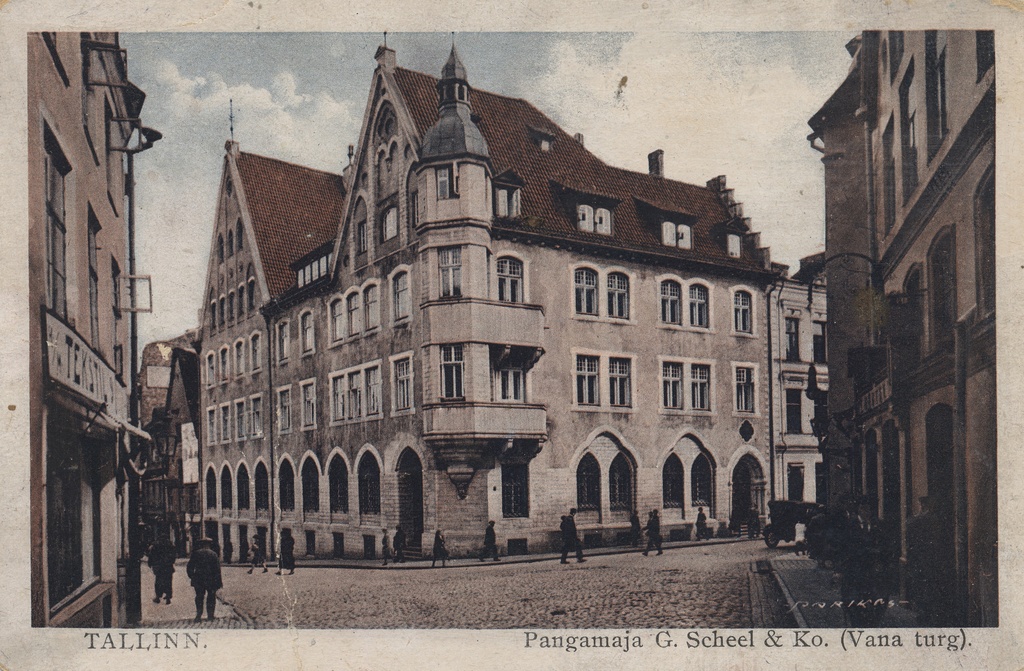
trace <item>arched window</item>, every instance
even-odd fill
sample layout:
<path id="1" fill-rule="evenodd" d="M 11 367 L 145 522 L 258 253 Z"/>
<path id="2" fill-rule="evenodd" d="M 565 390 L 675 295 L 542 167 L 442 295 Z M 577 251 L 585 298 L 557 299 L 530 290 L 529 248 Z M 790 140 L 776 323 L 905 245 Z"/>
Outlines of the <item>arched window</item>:
<path id="1" fill-rule="evenodd" d="M 580 460 L 576 473 L 577 497 L 577 509 L 582 510 L 599 510 L 601 502 L 600 489 L 600 468 L 594 456 L 588 453 Z"/>
<path id="2" fill-rule="evenodd" d="M 392 280 L 393 296 L 393 310 L 395 322 L 396 321 L 406 318 L 410 315 L 410 295 L 408 281 L 408 273 L 403 271 L 396 274 Z"/>
<path id="3" fill-rule="evenodd" d="M 250 480 L 247 468 L 243 463 L 238 468 L 236 479 L 237 483 L 237 506 L 238 510 L 248 510 L 250 507 Z"/>
<path id="4" fill-rule="evenodd" d="M 319 470 L 312 458 L 308 457 L 303 464 L 301 471 L 303 508 L 304 512 L 318 512 L 320 508 L 319 495 Z"/>
<path id="5" fill-rule="evenodd" d="M 235 317 L 235 296 L 234 291 L 230 291 L 228 295 L 228 306 L 227 319 L 230 321 L 234 321 Z"/>
<path id="6" fill-rule="evenodd" d="M 234 234 L 232 230 L 229 230 L 227 234 L 226 257 L 229 258 L 233 256 L 234 252 Z"/>
<path id="7" fill-rule="evenodd" d="M 222 295 L 219 299 L 219 317 L 218 322 L 220 326 L 224 326 L 226 321 L 226 297 Z"/>
<path id="8" fill-rule="evenodd" d="M 370 453 L 365 453 L 360 461 L 358 468 L 359 502 L 359 508 L 360 514 L 380 514 L 380 470 L 377 461 Z"/>
<path id="9" fill-rule="evenodd" d="M 977 299 L 980 317 L 995 311 L 996 288 L 995 283 L 995 209 L 994 176 L 990 173 L 977 191 L 974 203 L 974 214 L 976 245 L 975 259 L 977 290 Z"/>
<path id="10" fill-rule="evenodd" d="M 497 260 L 498 292 L 498 300 L 502 302 L 518 303 L 523 302 L 523 264 L 520 260 L 509 257 L 502 257 Z"/>
<path id="11" fill-rule="evenodd" d="M 238 315 L 240 319 L 245 312 L 246 310 L 246 306 L 245 293 L 246 291 L 244 283 L 238 287 Z"/>
<path id="12" fill-rule="evenodd" d="M 348 473 L 344 462 L 341 457 L 335 456 L 331 461 L 328 472 L 329 482 L 330 511 L 333 513 L 348 513 Z"/>
<path id="13" fill-rule="evenodd" d="M 292 511 L 295 507 L 295 494 L 294 471 L 289 461 L 283 461 L 279 468 L 279 499 L 281 511 Z"/>
<path id="14" fill-rule="evenodd" d="M 330 303 L 331 337 L 332 341 L 339 341 L 345 337 L 345 313 L 343 301 L 339 298 Z"/>
<path id="15" fill-rule="evenodd" d="M 213 385 L 217 382 L 216 371 L 216 358 L 212 352 L 207 355 L 207 366 L 206 370 L 207 378 L 207 385 Z"/>
<path id="16" fill-rule="evenodd" d="M 211 510 L 217 508 L 217 478 L 214 470 L 212 467 L 207 470 L 205 491 L 206 499 L 206 507 Z"/>
<path id="17" fill-rule="evenodd" d="M 380 323 L 379 294 L 379 290 L 377 285 L 370 285 L 364 291 L 363 298 L 364 296 L 365 329 L 371 329 L 378 327 Z"/>
<path id="18" fill-rule="evenodd" d="M 232 501 L 232 479 L 230 471 L 227 465 L 222 468 L 221 477 L 221 500 L 222 506 L 225 510 L 233 508 Z"/>
<path id="19" fill-rule="evenodd" d="M 714 517 L 713 504 L 713 465 L 706 454 L 700 453 L 694 461 L 691 470 L 691 503 L 693 507 L 705 507 L 708 511 L 708 517 Z"/>
<path id="20" fill-rule="evenodd" d="M 315 335 L 313 315 L 311 312 L 305 312 L 300 319 L 300 340 L 303 353 L 309 353 L 314 351 L 315 347 Z"/>
<path id="21" fill-rule="evenodd" d="M 631 511 L 633 507 L 633 472 L 629 460 L 621 451 L 613 460 L 609 470 L 609 487 L 610 509 L 614 511 Z"/>
<path id="22" fill-rule="evenodd" d="M 256 296 L 255 287 L 255 279 L 251 277 L 248 281 L 248 307 L 250 311 L 255 309 Z"/>
<path id="23" fill-rule="evenodd" d="M 255 469 L 255 507 L 257 511 L 265 511 L 269 509 L 269 484 L 268 471 L 263 463 L 258 463 Z"/>
<path id="24" fill-rule="evenodd" d="M 708 301 L 709 293 L 707 287 L 699 284 L 690 286 L 689 291 L 690 325 L 695 327 L 708 328 L 709 324 L 709 318 Z"/>
<path id="25" fill-rule="evenodd" d="M 736 332 L 745 333 L 752 333 L 752 320 L 751 316 L 752 300 L 751 293 L 744 291 L 737 291 L 734 295 L 734 328 Z"/>
<path id="26" fill-rule="evenodd" d="M 953 236 L 948 232 L 942 234 L 932 245 L 928 260 L 929 266 L 930 311 L 931 341 L 934 350 L 949 348 L 953 340 L 956 310 L 956 278 L 953 242 Z"/>
<path id="27" fill-rule="evenodd" d="M 223 262 L 225 257 L 224 240 L 222 235 L 218 235 L 217 242 L 217 252 L 218 262 Z"/>
<path id="28" fill-rule="evenodd" d="M 354 335 L 362 331 L 362 313 L 360 301 L 360 294 L 356 292 L 349 295 L 346 300 L 348 319 L 348 331 L 349 335 Z"/>
<path id="29" fill-rule="evenodd" d="M 662 281 L 660 286 L 661 304 L 661 322 L 669 324 L 681 324 L 681 286 L 678 282 L 670 280 Z"/>
<path id="30" fill-rule="evenodd" d="M 673 454 L 668 457 L 663 467 L 662 477 L 663 491 L 663 508 L 683 508 L 684 494 L 684 476 L 683 467 L 681 462 L 677 455 Z"/>
<path id="31" fill-rule="evenodd" d="M 381 222 L 381 237 L 383 241 L 390 240 L 398 236 L 398 211 L 397 207 L 389 207 L 384 213 Z"/>
<path id="32" fill-rule="evenodd" d="M 212 289 L 209 295 L 209 328 L 212 330 L 216 329 L 217 323 L 217 303 Z"/>
<path id="33" fill-rule="evenodd" d="M 628 319 L 630 307 L 629 302 L 629 279 L 625 274 L 616 272 L 608 274 L 607 281 L 608 316 L 616 318 Z"/>
<path id="34" fill-rule="evenodd" d="M 596 315 L 598 307 L 597 296 L 597 272 L 588 268 L 575 269 L 574 275 L 575 295 L 575 310 L 577 314 L 592 315 Z"/>
<path id="35" fill-rule="evenodd" d="M 243 230 L 242 221 L 239 219 L 236 224 L 236 238 L 237 250 L 240 251 L 244 249 L 243 240 Z"/>
<path id="36" fill-rule="evenodd" d="M 253 371 L 259 370 L 261 366 L 261 350 L 260 335 L 257 333 L 252 335 L 250 349 L 250 366 Z"/>
<path id="37" fill-rule="evenodd" d="M 578 227 L 580 231 L 590 232 L 594 232 L 594 212 L 592 207 L 588 205 L 582 204 L 577 206 Z"/>

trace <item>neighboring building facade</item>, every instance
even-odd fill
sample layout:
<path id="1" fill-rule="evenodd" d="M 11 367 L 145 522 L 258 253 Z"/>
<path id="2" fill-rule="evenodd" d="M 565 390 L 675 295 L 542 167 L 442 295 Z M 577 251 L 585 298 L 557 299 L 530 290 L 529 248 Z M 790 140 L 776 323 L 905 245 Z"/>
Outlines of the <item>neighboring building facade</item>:
<path id="1" fill-rule="evenodd" d="M 831 369 L 848 372 L 834 377 L 828 391 L 833 423 L 828 436 L 832 493 L 866 494 L 907 563 L 908 528 L 922 513 L 920 497 L 927 496 L 948 533 L 940 545 L 948 555 L 934 560 L 951 566 L 949 580 L 934 586 L 953 604 L 947 625 L 993 626 L 998 623 L 997 555 L 994 188 L 995 104 L 994 34 L 990 31 L 865 32 L 848 45 L 854 61 L 847 79 L 810 122 L 826 167 L 827 264 Z"/>
<path id="2" fill-rule="evenodd" d="M 130 175 L 123 151 L 141 127 L 139 116 L 145 95 L 127 79 L 126 58 L 115 33 L 35 33 L 28 35 L 28 182 L 29 194 L 30 416 L 32 619 L 33 626 L 116 626 L 125 586 L 117 582 L 125 531 L 118 522 L 124 500 L 115 475 L 133 434 L 144 435 L 131 422 L 128 359 L 131 346 L 126 307 L 121 301 L 127 270 Z"/>
<path id="3" fill-rule="evenodd" d="M 615 543 L 628 531 L 630 511 L 661 508 L 667 536 L 692 525 L 700 507 L 721 525 L 745 523 L 752 508 L 763 517 L 768 490 L 768 315 L 761 297 L 773 279 L 768 258 L 721 176 L 700 187 L 664 178 L 661 151 L 651 153 L 649 175 L 608 167 L 526 101 L 474 90 L 454 49 L 439 79 L 395 66 L 395 51 L 381 47 L 355 156 L 343 179 L 312 170 L 290 185 L 278 173 L 304 169 L 228 148 L 203 321 L 204 410 L 203 485 L 208 529 L 239 542 L 261 529 L 290 528 L 298 553 L 373 556 L 383 528 L 401 525 L 416 553 L 442 528 L 454 553 L 476 552 L 491 519 L 506 553 L 547 550 L 558 545 L 560 518 L 575 506 L 581 535 L 589 545 Z M 261 202 L 313 202 L 334 221 L 272 212 Z M 256 289 L 247 288 L 244 316 L 230 305 L 251 259 Z M 220 237 L 233 232 L 236 259 L 220 261 Z M 234 281 L 220 278 L 237 267 Z"/>
<path id="4" fill-rule="evenodd" d="M 778 499 L 824 503 L 827 489 L 825 473 L 814 418 L 827 416 L 828 367 L 827 362 L 826 333 L 827 320 L 825 284 L 821 276 L 807 276 L 799 270 L 791 277 L 785 272 L 768 292 L 771 309 L 772 348 L 771 385 L 774 403 L 774 453 L 777 459 L 775 493 Z M 818 254 L 801 260 L 801 267 L 822 260 L 823 254 Z M 812 373 L 815 377 L 814 384 L 809 384 Z"/>

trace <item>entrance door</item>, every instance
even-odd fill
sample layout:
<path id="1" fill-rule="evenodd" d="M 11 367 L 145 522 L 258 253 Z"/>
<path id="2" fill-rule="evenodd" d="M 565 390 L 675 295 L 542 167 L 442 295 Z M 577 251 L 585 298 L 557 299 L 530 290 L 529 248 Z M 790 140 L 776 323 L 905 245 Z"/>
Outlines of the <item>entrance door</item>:
<path id="1" fill-rule="evenodd" d="M 421 550 L 421 544 L 423 529 L 423 489 L 422 466 L 418 456 L 410 449 L 406 449 L 399 458 L 398 468 L 399 523 L 404 531 L 407 539 L 407 545 L 410 550 Z"/>
<path id="2" fill-rule="evenodd" d="M 763 497 L 765 481 L 760 464 L 749 454 L 741 458 L 734 469 L 732 477 L 732 504 L 730 525 L 735 531 L 753 521 L 756 510 L 756 515 L 760 515 L 763 511 Z"/>

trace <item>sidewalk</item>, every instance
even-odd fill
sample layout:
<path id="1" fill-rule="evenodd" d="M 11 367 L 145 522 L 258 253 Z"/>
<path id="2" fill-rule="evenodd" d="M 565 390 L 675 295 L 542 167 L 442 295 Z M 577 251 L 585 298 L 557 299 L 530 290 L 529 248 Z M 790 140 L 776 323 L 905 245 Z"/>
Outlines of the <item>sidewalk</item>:
<path id="1" fill-rule="evenodd" d="M 840 591 L 839 576 L 829 570 L 818 567 L 817 562 L 806 556 L 784 555 L 770 559 L 772 571 L 784 595 L 799 628 L 849 628 L 844 608 L 832 605 L 843 601 Z M 887 608 L 879 623 L 878 628 L 916 627 L 916 615 L 905 606 L 897 605 Z M 893 597 L 892 601 L 898 601 L 898 597 Z"/>
<path id="2" fill-rule="evenodd" d="M 329 568 L 399 570 L 431 569 L 431 558 L 427 556 L 422 558 L 408 559 L 399 565 L 389 560 L 387 566 L 382 565 L 383 559 L 358 559 L 348 558 L 341 559 L 296 557 L 296 568 Z M 498 562 L 488 559 L 482 562 L 476 557 L 449 559 L 446 566 L 460 568 L 494 566 L 551 561 L 559 561 L 562 556 L 559 552 L 508 556 L 502 556 Z M 744 537 L 716 539 L 701 541 L 683 541 L 663 543 L 663 551 L 741 542 L 749 540 Z M 644 544 L 639 547 L 619 546 L 584 549 L 584 558 L 608 555 L 638 553 L 643 550 Z M 569 561 L 575 562 L 574 554 L 570 554 Z M 267 567 L 276 567 L 277 564 L 268 562 Z M 437 563 L 437 568 L 441 569 L 441 564 Z M 240 564 L 229 564 L 234 567 Z"/>
<path id="3" fill-rule="evenodd" d="M 154 576 L 150 570 L 144 569 L 142 577 L 142 627 L 174 629 L 241 629 L 252 628 L 252 623 L 242 616 L 228 603 L 218 598 L 214 621 L 206 620 L 205 610 L 201 622 L 194 622 L 195 610 L 194 591 L 186 574 L 187 559 L 179 559 L 176 563 L 176 569 L 172 583 L 173 597 L 171 603 L 153 603 Z"/>

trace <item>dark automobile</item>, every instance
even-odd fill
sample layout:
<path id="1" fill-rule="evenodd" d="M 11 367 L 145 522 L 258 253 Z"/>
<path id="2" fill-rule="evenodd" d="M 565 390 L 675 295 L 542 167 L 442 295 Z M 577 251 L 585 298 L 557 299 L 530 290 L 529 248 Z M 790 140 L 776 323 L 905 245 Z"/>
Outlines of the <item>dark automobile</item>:
<path id="1" fill-rule="evenodd" d="M 825 512 L 825 506 L 817 503 L 778 500 L 769 502 L 769 523 L 765 526 L 763 535 L 766 545 L 770 548 L 774 548 L 782 541 L 793 542 L 796 536 L 795 526 L 799 523 L 808 524 L 812 518 Z"/>

